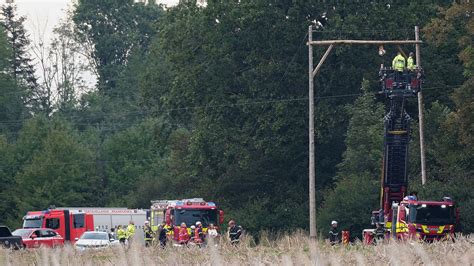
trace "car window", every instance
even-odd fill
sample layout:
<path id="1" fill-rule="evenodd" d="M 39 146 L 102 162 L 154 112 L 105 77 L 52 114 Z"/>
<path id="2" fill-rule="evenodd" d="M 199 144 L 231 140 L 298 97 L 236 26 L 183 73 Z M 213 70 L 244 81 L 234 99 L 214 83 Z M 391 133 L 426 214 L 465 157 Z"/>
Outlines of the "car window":
<path id="1" fill-rule="evenodd" d="M 13 232 L 12 231 L 12 235 L 16 236 L 27 237 L 30 235 L 31 231 L 32 230 L 26 229 L 18 229 Z"/>
<path id="2" fill-rule="evenodd" d="M 0 237 L 7 237 L 11 236 L 11 234 L 8 228 L 6 227 L 0 227 Z"/>
<path id="3" fill-rule="evenodd" d="M 32 236 L 35 235 L 37 237 L 42 237 L 40 230 L 35 230 L 32 235 Z"/>
<path id="4" fill-rule="evenodd" d="M 41 232 L 41 236 L 44 237 L 53 237 L 57 234 L 54 231 L 50 230 L 42 230 Z"/>

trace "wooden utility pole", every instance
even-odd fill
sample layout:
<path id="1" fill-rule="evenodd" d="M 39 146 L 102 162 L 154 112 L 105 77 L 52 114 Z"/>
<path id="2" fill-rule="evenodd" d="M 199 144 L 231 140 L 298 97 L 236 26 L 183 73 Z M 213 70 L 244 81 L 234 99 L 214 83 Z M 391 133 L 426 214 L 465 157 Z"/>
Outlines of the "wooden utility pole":
<path id="1" fill-rule="evenodd" d="M 313 63 L 313 49 L 312 45 L 308 45 L 309 51 L 308 50 L 309 58 L 309 69 L 308 73 L 309 77 L 309 209 L 310 231 L 310 237 L 315 239 L 316 235 L 316 214 L 315 191 L 315 144 L 314 140 L 315 136 L 314 123 L 314 86 Z M 312 40 L 312 34 L 313 30 L 311 24 L 308 31 L 308 39 L 310 43 Z"/>
<path id="2" fill-rule="evenodd" d="M 418 101 L 419 123 L 419 131 L 420 151 L 421 169 L 421 173 L 422 185 L 426 185 L 426 160 L 425 156 L 424 133 L 424 116 L 423 109 L 424 111 L 422 90 L 420 89 L 418 93 Z M 417 67 L 421 68 L 420 47 L 421 46 L 417 43 L 415 47 L 416 47 L 416 63 Z M 419 30 L 418 26 L 415 26 L 415 40 L 419 42 Z"/>
<path id="3" fill-rule="evenodd" d="M 418 39 L 412 40 L 331 40 L 313 41 L 313 26 L 309 26 L 308 33 L 308 54 L 309 70 L 308 68 L 309 86 L 309 219 L 310 237 L 315 239 L 317 235 L 316 218 L 316 197 L 315 188 L 316 180 L 315 173 L 316 169 L 315 158 L 315 131 L 314 118 L 315 114 L 314 107 L 314 79 L 328 56 L 335 45 L 353 44 L 366 45 L 374 45 L 393 44 L 397 45 L 406 44 L 416 44 L 417 50 L 417 63 L 419 66 L 419 46 L 422 42 Z M 327 45 L 329 46 L 316 67 L 314 69 L 313 54 L 313 45 Z"/>

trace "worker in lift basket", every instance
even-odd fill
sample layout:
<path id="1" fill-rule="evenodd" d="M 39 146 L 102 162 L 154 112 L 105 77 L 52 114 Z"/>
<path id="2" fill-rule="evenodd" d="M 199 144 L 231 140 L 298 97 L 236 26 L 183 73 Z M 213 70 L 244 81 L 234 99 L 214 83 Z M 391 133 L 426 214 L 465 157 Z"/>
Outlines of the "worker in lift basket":
<path id="1" fill-rule="evenodd" d="M 400 82 L 401 77 L 405 68 L 406 61 L 404 57 L 401 54 L 401 52 L 398 52 L 396 57 L 393 59 L 392 63 L 392 67 L 395 71 L 395 80 L 396 82 Z"/>
<path id="2" fill-rule="evenodd" d="M 340 233 L 339 229 L 338 228 L 338 222 L 336 221 L 332 221 L 331 223 L 331 227 L 329 233 L 329 241 L 331 245 L 333 245 L 337 244 L 341 242 Z"/>

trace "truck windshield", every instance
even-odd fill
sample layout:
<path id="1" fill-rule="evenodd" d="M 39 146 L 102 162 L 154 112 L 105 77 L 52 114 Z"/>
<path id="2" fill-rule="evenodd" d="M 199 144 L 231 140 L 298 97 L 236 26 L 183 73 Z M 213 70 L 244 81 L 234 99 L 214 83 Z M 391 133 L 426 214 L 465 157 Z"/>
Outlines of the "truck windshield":
<path id="1" fill-rule="evenodd" d="M 212 224 L 217 225 L 217 210 L 194 209 L 183 209 L 179 210 L 175 210 L 175 225 L 179 226 L 183 221 L 188 227 L 195 224 L 198 220 L 201 222 L 203 227 L 208 227 L 208 225 L 212 223 Z"/>
<path id="2" fill-rule="evenodd" d="M 454 206 L 438 205 L 427 205 L 423 204 L 421 205 L 410 205 L 410 212 L 409 216 L 410 218 L 410 222 L 414 223 L 418 223 L 426 225 L 440 225 L 455 224 Z"/>
<path id="3" fill-rule="evenodd" d="M 23 226 L 23 228 L 41 228 L 43 223 L 43 219 L 42 217 L 38 217 L 36 218 L 28 218 L 24 219 Z"/>

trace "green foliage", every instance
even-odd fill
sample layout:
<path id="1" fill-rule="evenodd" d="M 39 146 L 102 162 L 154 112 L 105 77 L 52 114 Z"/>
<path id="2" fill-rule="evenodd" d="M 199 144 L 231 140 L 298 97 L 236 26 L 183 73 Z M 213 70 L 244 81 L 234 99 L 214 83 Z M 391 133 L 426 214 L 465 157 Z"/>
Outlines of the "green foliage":
<path id="1" fill-rule="evenodd" d="M 331 220 L 337 220 L 342 228 L 349 230 L 354 234 L 358 235 L 370 224 L 370 213 L 377 208 L 380 190 L 380 168 L 382 156 L 383 130 L 383 125 L 382 120 L 384 113 L 384 108 L 382 104 L 375 102 L 374 96 L 368 92 L 368 82 L 364 81 L 362 85 L 363 95 L 356 100 L 353 105 L 347 106 L 347 112 L 350 117 L 349 124 L 345 141 L 347 148 L 343 155 L 343 160 L 338 166 L 337 179 L 334 189 L 329 191 L 325 196 L 324 201 L 318 213 L 317 219 L 320 228 L 329 227 Z"/>
<path id="2" fill-rule="evenodd" d="M 426 137 L 429 183 L 424 189 L 419 187 L 419 151 L 416 102 L 409 100 L 408 112 L 413 117 L 410 168 L 411 186 L 423 196 L 436 198 L 447 193 L 455 197 L 461 209 L 465 231 L 472 232 L 470 177 L 472 170 L 472 87 L 472 17 L 462 15 L 472 9 L 472 4 L 457 5 L 441 1 L 418 3 L 362 3 L 358 2 L 322 3 L 295 1 L 268 2 L 263 0 L 209 1 L 206 7 L 197 6 L 195 1 L 180 1 L 179 5 L 166 10 L 155 4 L 136 3 L 131 0 L 79 0 L 73 12 L 73 23 L 61 28 L 64 38 L 55 42 L 58 48 L 69 38 L 79 44 L 68 55 L 79 51 L 86 55 L 99 80 L 95 89 L 78 98 L 69 78 L 64 80 L 57 109 L 45 116 L 26 111 L 30 106 L 24 93 L 28 83 L 17 85 L 10 59 L 18 48 L 10 40 L 10 35 L 0 30 L 0 157 L 3 163 L 0 169 L 0 212 L 8 214 L 0 218 L 0 223 L 19 224 L 19 219 L 28 209 L 43 209 L 49 205 L 149 207 L 149 199 L 200 197 L 217 202 L 226 212 L 228 218 L 234 218 L 249 231 L 306 229 L 308 216 L 308 133 L 306 32 L 311 21 L 327 11 L 327 25 L 314 32 L 314 39 L 412 39 L 414 24 L 423 27 L 423 65 L 425 69 Z M 328 58 L 316 79 L 316 175 L 319 228 L 326 228 L 331 220 L 337 220 L 356 237 L 366 227 L 372 210 L 376 209 L 379 201 L 384 105 L 373 96 L 377 88 L 377 71 L 380 65 L 390 63 L 397 47 L 386 46 L 387 55 L 380 57 L 373 46 L 338 46 Z M 319 48 L 314 50 L 316 61 L 325 51 Z M 19 29 L 23 19 L 15 20 Z M 362 96 L 357 89 L 362 81 Z M 414 47 L 405 46 L 406 53 Z"/>

